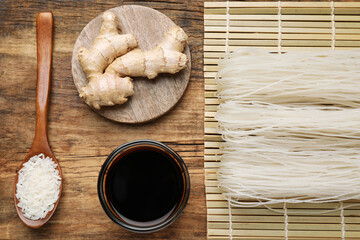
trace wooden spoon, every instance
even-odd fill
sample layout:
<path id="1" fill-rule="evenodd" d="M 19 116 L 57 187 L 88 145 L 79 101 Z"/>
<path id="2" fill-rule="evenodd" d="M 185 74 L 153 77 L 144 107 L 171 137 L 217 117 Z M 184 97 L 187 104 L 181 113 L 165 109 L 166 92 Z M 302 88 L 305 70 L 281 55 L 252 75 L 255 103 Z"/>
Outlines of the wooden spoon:
<path id="1" fill-rule="evenodd" d="M 38 228 L 42 226 L 50 219 L 57 207 L 62 191 L 62 173 L 59 164 L 51 150 L 48 142 L 47 133 L 47 116 L 50 88 L 50 76 L 52 57 L 53 16 L 51 12 L 40 12 L 37 17 L 37 86 L 36 109 L 36 127 L 35 136 L 30 151 L 26 156 L 19 169 L 20 170 L 24 163 L 28 161 L 33 156 L 42 153 L 46 156 L 50 156 L 57 165 L 57 169 L 59 172 L 61 179 L 60 191 L 58 199 L 54 205 L 54 207 L 43 219 L 35 220 L 31 220 L 25 217 L 21 209 L 17 205 L 19 202 L 15 195 L 17 190 L 16 185 L 18 181 L 18 172 L 15 179 L 14 195 L 15 207 L 20 218 L 25 225 L 32 228 Z"/>

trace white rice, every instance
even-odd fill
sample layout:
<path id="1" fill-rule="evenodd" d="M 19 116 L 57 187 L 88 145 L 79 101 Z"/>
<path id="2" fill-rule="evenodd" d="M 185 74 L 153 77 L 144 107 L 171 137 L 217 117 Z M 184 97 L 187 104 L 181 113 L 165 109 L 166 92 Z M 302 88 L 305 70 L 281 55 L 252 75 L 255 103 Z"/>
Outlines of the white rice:
<path id="1" fill-rule="evenodd" d="M 16 196 L 19 201 L 17 206 L 21 208 L 25 217 L 34 220 L 43 219 L 47 214 L 47 213 L 53 209 L 55 204 L 59 197 L 59 193 L 61 184 L 61 178 L 57 169 L 56 170 L 57 164 L 49 157 L 45 157 L 43 153 L 30 158 L 19 171 Z"/>

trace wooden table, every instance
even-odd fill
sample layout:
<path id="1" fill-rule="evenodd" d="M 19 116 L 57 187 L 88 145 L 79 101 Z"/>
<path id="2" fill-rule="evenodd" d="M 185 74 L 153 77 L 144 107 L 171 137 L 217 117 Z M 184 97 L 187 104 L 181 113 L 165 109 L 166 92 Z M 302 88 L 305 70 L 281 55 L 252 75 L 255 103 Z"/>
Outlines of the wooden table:
<path id="1" fill-rule="evenodd" d="M 4 0 L 0 6 L 0 151 L 0 239 L 48 239 L 52 238 L 71 239 L 107 239 L 111 238 L 128 239 L 206 239 L 206 215 L 203 162 L 203 114 L 204 108 L 202 56 L 203 30 L 203 1 L 158 0 L 154 2 L 136 2 L 111 0 L 73 1 L 31 1 Z M 71 58 L 73 46 L 79 33 L 88 22 L 103 11 L 122 4 L 138 4 L 154 8 L 169 16 L 174 22 L 184 28 L 189 36 L 189 43 L 192 55 L 192 69 L 190 82 L 187 91 L 177 106 L 169 113 L 153 122 L 142 125 L 129 125 L 119 124 L 105 119 L 94 112 L 80 99 L 73 83 L 71 72 Z M 187 207 L 179 219 L 168 228 L 156 233 L 143 235 L 128 232 L 111 221 L 104 212 L 100 205 L 97 194 L 97 179 L 100 168 L 109 153 L 120 144 L 137 139 L 153 139 L 166 143 L 182 156 L 188 167 L 191 177 L 191 193 Z M 52 149 L 62 168 L 64 181 L 62 198 L 57 210 L 48 224 L 37 230 L 32 230 L 23 225 L 16 213 L 13 198 L 13 187 L 15 174 L 31 145 L 34 136 L 36 84 L 36 16 L 38 12 L 50 10 L 54 13 L 54 41 L 51 94 L 49 114 L 49 139 Z"/>

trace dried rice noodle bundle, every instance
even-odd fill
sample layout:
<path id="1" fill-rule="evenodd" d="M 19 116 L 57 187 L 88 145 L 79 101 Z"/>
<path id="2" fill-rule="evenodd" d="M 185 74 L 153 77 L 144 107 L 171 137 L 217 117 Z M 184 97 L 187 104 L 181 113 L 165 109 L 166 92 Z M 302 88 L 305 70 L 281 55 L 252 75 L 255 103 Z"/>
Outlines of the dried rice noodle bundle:
<path id="1" fill-rule="evenodd" d="M 277 203 L 312 203 L 335 202 L 353 199 L 360 199 L 360 108 L 359 99 L 360 69 L 354 60 L 360 58 L 360 50 L 313 53 L 290 53 L 278 55 L 255 49 L 246 49 L 231 53 L 222 60 L 217 78 L 219 92 L 218 96 L 222 100 L 215 117 L 219 121 L 218 130 L 225 141 L 221 146 L 220 165 L 218 172 L 219 186 L 224 190 L 223 196 L 236 206 L 253 206 Z"/>
<path id="2" fill-rule="evenodd" d="M 270 54 L 263 50 L 252 48 L 235 51 L 227 55 L 220 63 L 217 78 L 219 92 L 218 97 L 224 100 L 243 100 L 258 101 L 295 107 L 301 105 L 335 104 L 344 107 L 360 108 L 359 90 L 360 60 L 360 49 L 356 49 L 349 51 L 305 52 L 291 52 L 284 54 Z"/>

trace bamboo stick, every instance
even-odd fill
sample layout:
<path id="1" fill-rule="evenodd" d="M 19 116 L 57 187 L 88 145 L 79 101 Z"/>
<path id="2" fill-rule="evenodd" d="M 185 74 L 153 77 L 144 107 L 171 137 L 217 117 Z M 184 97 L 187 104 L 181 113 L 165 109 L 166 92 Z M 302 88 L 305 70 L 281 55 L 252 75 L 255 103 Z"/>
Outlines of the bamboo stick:
<path id="1" fill-rule="evenodd" d="M 215 98 L 213 99 L 206 99 L 205 102 L 206 105 L 216 105 L 220 104 L 221 101 L 219 99 Z"/>
<path id="2" fill-rule="evenodd" d="M 278 40 L 230 40 L 232 39 L 228 40 L 228 44 L 232 46 L 277 46 L 278 42 Z M 206 46 L 215 46 L 219 45 L 220 46 L 224 46 L 225 44 L 225 39 L 206 39 L 205 38 L 204 43 Z"/>
<path id="3" fill-rule="evenodd" d="M 216 156 L 209 155 L 205 155 L 204 157 L 205 161 L 216 161 Z"/>
<path id="4" fill-rule="evenodd" d="M 205 79 L 205 84 L 208 85 L 216 85 L 216 83 L 215 79 L 211 78 L 212 79 Z M 213 97 L 217 97 L 215 95 L 215 92 L 211 92 L 213 93 Z"/>
<path id="5" fill-rule="evenodd" d="M 212 46 L 204 46 L 204 57 L 209 58 L 217 58 L 217 59 L 221 58 L 225 56 L 225 46 L 223 47 L 219 46 L 215 48 L 212 48 Z M 282 47 L 283 52 L 284 51 L 305 51 L 303 50 L 310 51 L 322 51 L 330 49 L 329 47 Z M 275 52 L 277 51 L 277 47 L 264 47 L 262 46 L 258 48 L 269 50 L 267 51 L 271 52 Z M 216 74 L 212 73 L 205 72 L 204 75 L 207 78 L 211 78 L 215 77 Z M 228 50 L 232 51 L 242 47 L 240 46 L 230 46 Z M 355 47 L 337 47 L 338 50 L 342 50 L 351 49 Z M 215 50 L 217 51 L 212 51 Z M 212 89 L 215 90 L 217 89 Z"/>
<path id="6" fill-rule="evenodd" d="M 205 128 L 216 128 L 217 127 L 217 123 L 207 122 L 205 124 Z M 216 107 L 217 109 L 217 106 Z"/>
<path id="7" fill-rule="evenodd" d="M 282 6 L 281 14 L 288 15 L 331 15 L 331 7 L 323 8 L 302 8 L 298 7 L 290 8 L 283 8 Z M 252 14 L 269 15 L 276 15 L 278 12 L 278 8 L 268 8 L 264 7 L 252 8 L 244 7 L 242 8 L 230 8 L 229 14 L 244 14 L 248 15 Z M 354 15 L 358 14 L 358 8 L 335 8 L 334 13 L 337 15 Z M 226 14 L 226 8 L 205 8 L 204 14 L 215 14 L 217 15 L 222 14 Z"/>
<path id="8" fill-rule="evenodd" d="M 318 15 L 327 15 L 331 14 L 331 10 L 330 7 L 326 8 L 301 8 L 297 7 L 299 8 L 282 8 L 282 14 L 287 15 L 285 14 L 304 15 L 313 15 L 311 14 Z M 278 8 L 268 8 L 264 7 L 252 8 L 245 7 L 241 8 L 230 8 L 230 14 L 247 14 L 276 15 L 278 12 Z M 226 14 L 226 8 L 205 8 L 204 13 L 207 14 Z M 339 9 L 335 9 L 335 13 L 338 14 L 355 14 L 352 8 L 337 8 Z M 277 1 L 276 4 L 277 6 Z"/>
<path id="9" fill-rule="evenodd" d="M 212 91 L 205 91 L 205 98 L 216 98 L 216 94 L 215 96 L 216 92 Z"/>
<path id="10" fill-rule="evenodd" d="M 204 67 L 204 71 L 209 71 L 207 72 L 213 71 L 217 72 L 218 70 L 218 66 L 212 65 L 208 66 L 210 65 L 205 65 Z"/>
<path id="11" fill-rule="evenodd" d="M 219 148 L 221 144 L 222 143 L 216 142 L 206 142 L 205 146 L 204 144 L 205 148 Z"/>
<path id="12" fill-rule="evenodd" d="M 288 209 L 313 209 L 330 210 L 335 209 L 339 207 L 339 203 L 323 203 L 319 204 L 311 203 L 302 203 L 296 204 L 292 203 L 288 203 L 287 205 Z M 210 207 L 215 208 L 228 208 L 228 203 L 225 201 L 207 201 L 207 203 Z M 358 205 L 354 205 L 354 203 L 352 202 L 347 202 L 345 203 L 344 204 L 344 208 L 360 210 L 360 206 Z M 217 186 L 218 182 L 217 180 L 209 180 L 205 182 L 210 186 Z M 273 204 L 271 207 L 274 209 L 280 209 L 280 211 L 283 207 L 283 204 Z M 259 206 L 257 207 L 253 207 L 256 208 L 266 208 L 263 206 Z M 218 162 L 212 162 L 215 163 L 220 163 Z"/>
<path id="13" fill-rule="evenodd" d="M 214 117 L 215 116 L 215 112 L 205 112 L 205 116 L 208 117 Z"/>
<path id="14" fill-rule="evenodd" d="M 318 223 L 308 224 L 307 223 L 299 224 L 294 223 L 288 226 L 288 230 L 302 230 L 306 231 L 311 230 L 317 230 L 328 231 L 326 230 L 335 231 L 341 231 L 341 225 L 333 223 L 327 224 Z M 284 229 L 284 223 L 252 223 L 236 222 L 232 224 L 232 229 L 240 229 L 253 230 L 251 229 L 277 230 Z M 229 229 L 229 223 L 221 222 L 209 222 L 207 227 L 214 229 Z M 348 231 L 360 231 L 360 226 L 356 224 L 349 224 L 344 227 Z"/>
<path id="15" fill-rule="evenodd" d="M 228 23 L 230 27 L 277 27 L 278 25 L 278 21 L 238 21 L 232 20 Z M 295 21 L 297 22 L 291 21 L 282 21 L 281 25 L 283 26 L 281 27 L 299 27 L 304 28 L 308 27 L 313 28 L 331 28 L 331 23 L 330 21 L 324 22 L 311 22 Z M 226 26 L 226 21 L 225 21 L 204 20 L 204 26 Z M 348 27 L 352 28 L 360 26 L 359 25 L 359 24 L 355 22 L 348 22 L 344 23 L 340 22 L 342 23 L 335 23 L 339 26 L 336 27 Z"/>
<path id="16" fill-rule="evenodd" d="M 217 111 L 217 106 L 208 105 L 206 106 L 205 107 L 205 111 Z"/>
<path id="17" fill-rule="evenodd" d="M 238 223 L 236 222 L 232 224 L 232 228 L 235 229 L 245 229 L 249 230 L 254 229 L 259 229 L 280 230 L 284 229 L 284 223 L 265 223 L 267 224 L 261 223 Z M 209 222 L 208 225 L 209 228 L 216 229 L 229 229 L 230 225 L 229 223 L 219 222 Z M 328 224 L 323 226 L 331 225 L 335 225 L 332 227 L 339 226 L 338 224 L 337 224 Z M 313 225 L 310 224 L 306 225 L 310 228 L 312 228 Z M 295 226 L 294 229 L 297 229 Z"/>
<path id="18" fill-rule="evenodd" d="M 259 235 L 264 236 L 272 236 L 283 237 L 283 231 L 281 230 L 256 230 L 257 234 L 254 233 L 254 231 L 248 230 L 233 230 L 233 235 L 237 235 L 252 236 L 256 235 L 255 236 Z M 229 233 L 229 229 L 217 229 L 215 230 L 209 229 L 208 232 L 209 235 L 228 235 Z"/>
<path id="19" fill-rule="evenodd" d="M 336 41 L 335 43 L 335 47 L 360 47 L 360 41 Z"/>
<path id="20" fill-rule="evenodd" d="M 336 211 L 329 212 L 323 213 L 327 210 L 321 209 L 292 209 L 288 208 L 288 211 L 291 212 L 291 216 L 312 216 L 316 217 L 320 215 L 323 216 L 330 216 L 339 217 L 340 215 L 340 210 Z M 259 215 L 264 216 L 269 215 L 273 216 L 274 215 L 283 215 L 283 213 L 278 213 L 266 208 L 239 208 L 233 207 L 231 213 L 232 211 L 232 216 L 241 215 Z M 228 215 L 228 208 L 216 208 L 212 209 L 208 209 L 208 213 L 214 215 Z M 220 188 L 216 187 L 208 187 L 206 188 L 208 192 L 209 193 L 221 193 Z M 350 215 L 347 213 L 355 214 L 353 215 L 359 216 L 359 214 L 360 210 L 346 210 L 345 216 L 346 215 Z M 336 208 L 340 205 L 338 205 L 334 208 Z M 218 190 L 215 189 L 217 188 Z M 328 209 L 331 210 L 333 209 Z"/>
<path id="21" fill-rule="evenodd" d="M 234 216 L 234 222 L 239 222 L 250 223 L 254 222 L 271 223 L 273 222 L 278 223 L 283 223 L 283 217 L 281 216 Z M 229 220 L 229 216 L 213 215 L 209 215 L 208 220 L 208 222 L 219 222 L 217 223 L 228 222 Z M 263 219 L 260 218 L 263 217 Z"/>
<path id="22" fill-rule="evenodd" d="M 214 187 L 207 186 L 205 189 L 206 193 L 210 194 L 215 193 L 221 194 L 222 192 L 221 188 L 217 187 L 218 186 Z M 208 214 L 218 214 L 215 212 L 220 212 L 221 210 L 221 209 L 208 209 Z M 228 213 L 229 212 L 225 213 L 228 214 Z M 222 211 L 223 210 L 225 209 L 222 209 Z"/>
<path id="23" fill-rule="evenodd" d="M 286 27 L 282 28 L 282 33 L 313 33 L 317 34 L 322 33 L 331 33 L 331 28 L 313 28 L 299 27 L 295 28 L 291 27 Z M 229 28 L 229 32 L 243 32 L 250 33 L 248 32 L 267 33 L 278 33 L 278 29 L 274 27 L 234 27 L 230 26 Z M 224 26 L 205 26 L 204 29 L 205 32 L 226 32 L 227 28 Z M 349 33 L 349 31 L 346 31 L 349 29 L 336 29 L 338 30 L 342 30 L 338 33 Z M 353 32 L 351 31 L 350 33 L 358 33 L 357 31 Z M 353 30 L 360 30 L 358 29 L 350 29 Z"/>
<path id="24" fill-rule="evenodd" d="M 205 65 L 209 65 L 212 64 L 213 65 L 218 64 L 219 60 L 217 59 L 211 59 L 207 58 L 206 60 L 204 57 L 204 63 Z"/>
<path id="25" fill-rule="evenodd" d="M 242 21 L 232 20 L 229 22 L 229 26 L 235 27 L 237 26 L 250 27 L 254 26 L 269 27 L 275 27 L 279 24 L 278 23 L 277 21 Z M 226 21 L 222 20 L 205 20 L 204 22 L 204 26 L 226 26 Z"/>
<path id="26" fill-rule="evenodd" d="M 218 153 L 219 151 L 219 149 L 204 149 L 204 154 L 207 155 L 214 155 Z M 214 129 L 214 133 L 216 133 L 216 129 Z M 206 132 L 209 133 L 213 133 L 211 132 Z"/>
<path id="27" fill-rule="evenodd" d="M 229 7 L 233 8 L 240 7 L 260 7 L 275 8 L 279 7 L 277 2 L 229 2 Z M 283 1 L 281 5 L 283 7 L 297 7 L 318 8 L 325 7 L 329 8 L 331 3 L 327 2 L 287 2 Z M 204 5 L 205 8 L 213 8 L 226 7 L 226 2 L 205 2 Z M 343 7 L 348 5 L 340 4 L 342 5 L 336 5 L 339 7 Z M 352 7 L 360 6 L 360 5 L 352 5 Z"/>
<path id="28" fill-rule="evenodd" d="M 273 237 L 269 236 L 265 237 L 261 236 L 260 237 L 256 236 L 233 236 L 232 239 L 235 240 L 275 240 L 279 240 L 279 238 L 277 237 Z M 324 238 L 320 237 L 315 238 L 313 237 L 291 237 L 290 240 L 325 240 Z M 210 240 L 229 240 L 229 236 L 208 236 L 207 239 Z M 329 237 L 325 239 L 328 240 L 339 240 L 339 238 L 335 238 Z M 358 240 L 360 239 L 346 237 L 348 238 L 345 239 L 350 240 Z"/>
<path id="29" fill-rule="evenodd" d="M 331 34 L 305 34 L 287 33 L 289 34 L 283 33 L 285 34 L 282 34 L 281 38 L 285 40 L 301 40 L 305 39 L 306 40 L 331 40 L 332 38 Z M 261 34 L 257 33 L 229 33 L 229 39 L 252 39 L 259 40 L 263 39 L 268 40 L 277 40 L 278 38 L 278 34 L 272 33 L 265 33 Z M 335 39 L 338 40 L 360 40 L 360 34 L 353 33 L 351 34 L 336 34 Z M 209 32 L 204 34 L 205 38 L 205 40 L 216 39 L 223 39 L 227 38 L 225 33 L 217 32 L 215 33 Z"/>
<path id="30" fill-rule="evenodd" d="M 204 118 L 204 121 L 207 122 L 217 122 L 217 120 L 213 118 Z"/>
<path id="31" fill-rule="evenodd" d="M 303 47 L 301 46 L 312 47 L 329 47 L 331 46 L 331 42 L 330 40 L 326 41 L 322 40 L 282 40 L 282 46 L 287 47 L 285 46 Z M 228 40 L 229 46 L 277 46 L 278 42 L 278 40 Z M 206 45 L 207 46 L 224 46 L 225 42 L 225 40 L 221 39 L 207 39 L 203 41 Z M 342 42 L 340 43 L 349 43 L 347 46 L 357 46 L 354 44 L 358 44 L 358 42 L 352 40 L 350 44 L 350 41 L 338 41 L 337 43 Z"/>
<path id="32" fill-rule="evenodd" d="M 216 87 L 216 85 L 206 85 L 205 88 L 205 90 L 217 90 Z M 213 76 L 211 77 L 215 77 L 216 73 L 214 72 L 212 73 L 210 73 L 206 74 L 206 77 Z"/>
<path id="33" fill-rule="evenodd" d="M 302 14 L 304 15 L 282 15 L 282 20 L 285 21 L 331 21 L 331 15 L 306 15 Z M 230 21 L 231 20 L 272 20 L 277 21 L 278 19 L 277 13 L 276 15 L 237 15 L 233 14 L 229 16 Z M 360 16 L 358 15 L 335 15 L 335 21 L 348 21 L 353 22 L 360 21 Z M 226 20 L 226 15 L 224 14 L 208 14 L 210 15 L 205 14 L 204 17 L 205 20 L 214 20 L 219 19 Z"/>
<path id="34" fill-rule="evenodd" d="M 289 231 L 289 237 L 320 237 L 324 238 L 333 237 L 341 238 L 341 232 L 339 231 L 302 231 L 292 230 L 294 231 Z M 280 237 L 284 237 L 284 231 L 282 230 L 263 230 L 259 229 L 255 231 L 251 230 L 235 230 L 237 229 L 233 230 L 233 235 L 244 236 L 262 236 L 266 237 L 269 236 Z M 229 233 L 229 229 L 216 229 L 215 231 L 209 228 L 208 233 L 210 235 L 228 235 Z M 360 232 L 347 232 L 346 236 L 353 237 L 360 237 Z"/>
<path id="35" fill-rule="evenodd" d="M 324 224 L 331 223 L 335 223 L 339 224 L 341 220 L 339 216 L 325 216 L 327 217 L 321 216 L 289 216 L 289 225 L 296 223 L 298 224 L 303 223 L 311 224 L 312 223 L 320 223 Z M 284 219 L 282 215 L 277 216 L 273 216 L 269 215 L 268 216 L 254 215 L 233 215 L 232 218 L 233 222 L 250 222 L 273 223 L 283 223 Z M 229 215 L 208 215 L 208 222 L 229 222 Z M 350 219 L 357 220 L 352 223 L 346 221 L 346 224 L 359 224 L 359 218 L 353 217 L 347 217 L 346 220 Z M 210 196 L 215 194 L 209 194 Z"/>
<path id="36" fill-rule="evenodd" d="M 207 174 L 205 175 L 205 179 L 209 180 L 213 179 L 217 179 L 217 174 L 213 173 L 214 174 Z M 220 200 L 219 196 L 212 194 L 206 194 L 208 195 L 208 199 L 211 200 Z M 213 197 L 215 198 L 212 198 L 211 196 L 214 195 Z M 216 198 L 217 197 L 219 198 Z"/>
<path id="37" fill-rule="evenodd" d="M 205 186 L 218 186 L 218 181 L 216 180 L 206 180 L 205 182 Z M 210 203 L 215 201 L 207 201 L 207 203 Z M 210 204 L 209 207 L 212 207 Z M 227 202 L 221 201 L 225 203 Z M 210 161 L 209 163 L 211 163 Z M 219 202 L 221 202 L 220 200 Z"/>
<path id="38" fill-rule="evenodd" d="M 289 47 L 301 48 L 304 47 L 331 47 L 331 41 L 313 40 L 282 40 L 282 45 L 284 48 Z M 236 47 L 252 46 L 259 47 L 271 47 L 275 49 L 278 41 L 272 40 L 229 40 L 229 46 L 232 49 L 236 49 Z M 216 51 L 216 50 L 220 51 L 224 49 L 223 43 L 226 40 L 206 40 L 206 49 L 208 50 L 210 49 Z M 345 41 L 341 40 L 337 40 L 335 43 L 336 46 L 341 47 L 348 47 L 352 48 L 360 46 L 360 40 L 349 40 Z M 205 66 L 204 71 L 213 71 L 213 66 Z M 209 68 L 209 70 L 205 69 Z"/>
<path id="39" fill-rule="evenodd" d="M 222 141 L 220 134 L 212 135 L 205 134 L 204 139 L 206 141 L 210 141 L 208 142 L 213 141 L 219 142 Z"/>
<path id="40" fill-rule="evenodd" d="M 329 15 L 300 15 L 302 16 L 296 15 L 283 15 L 281 20 L 286 20 L 299 21 L 297 20 L 306 21 L 331 21 L 331 16 Z M 231 14 L 233 15 L 229 15 L 229 19 L 232 20 L 272 20 L 277 21 L 278 19 L 277 13 L 276 15 L 248 15 L 240 14 L 242 15 Z M 204 17 L 205 20 L 226 20 L 226 15 L 222 14 L 205 14 Z M 353 21 L 357 19 L 358 18 L 350 18 L 350 16 L 347 16 L 347 18 L 338 18 L 334 20 L 338 21 L 343 20 Z"/>
<path id="41" fill-rule="evenodd" d="M 329 47 L 305 47 L 307 46 L 301 47 L 294 47 L 290 46 L 292 47 L 282 47 L 283 52 L 284 51 L 295 51 L 299 50 L 304 51 L 304 50 L 315 51 L 321 51 L 329 49 L 332 49 Z M 225 46 L 204 46 L 204 51 L 208 52 L 220 52 L 216 54 L 214 53 L 213 56 L 222 57 L 225 55 Z M 254 46 L 252 47 L 257 47 L 259 48 L 268 50 L 270 52 L 277 52 L 278 48 L 277 47 L 259 46 Z M 247 47 L 245 46 L 229 46 L 229 51 L 233 51 L 241 47 Z M 205 72 L 204 75 L 206 77 L 215 77 L 216 74 Z M 343 49 L 351 49 L 355 47 L 350 46 L 344 47 L 342 46 L 337 48 L 338 50 Z"/>
<path id="42" fill-rule="evenodd" d="M 204 165 L 206 165 L 206 168 L 218 168 L 219 164 L 219 162 L 205 162 Z"/>
<path id="43" fill-rule="evenodd" d="M 329 8 L 330 6 L 330 2 L 296 2 L 284 1 L 280 4 L 282 8 L 293 7 L 315 8 L 322 8 L 320 7 Z M 229 7 L 233 8 L 236 7 L 271 7 L 275 8 L 279 7 L 277 2 L 229 2 Z M 360 6 L 360 2 L 334 2 L 334 6 L 335 8 L 339 7 L 344 8 L 359 8 Z M 226 7 L 226 2 L 205 2 L 204 5 L 205 8 L 211 8 Z"/>
<path id="44" fill-rule="evenodd" d="M 306 28 L 331 28 L 331 23 L 330 21 L 324 22 L 316 22 L 310 21 L 312 22 L 296 21 L 297 22 L 291 21 L 287 21 L 283 20 L 281 24 L 283 26 L 281 27 Z M 238 21 L 232 20 L 228 23 L 230 27 L 277 27 L 278 25 L 278 21 Z M 358 28 L 360 27 L 360 23 L 358 22 L 335 22 L 335 27 L 338 28 Z M 204 26 L 216 26 L 220 27 L 222 26 L 226 26 L 226 21 L 205 20 L 204 22 Z"/>

